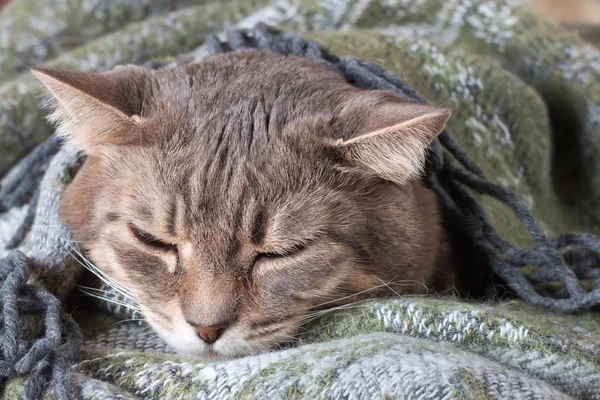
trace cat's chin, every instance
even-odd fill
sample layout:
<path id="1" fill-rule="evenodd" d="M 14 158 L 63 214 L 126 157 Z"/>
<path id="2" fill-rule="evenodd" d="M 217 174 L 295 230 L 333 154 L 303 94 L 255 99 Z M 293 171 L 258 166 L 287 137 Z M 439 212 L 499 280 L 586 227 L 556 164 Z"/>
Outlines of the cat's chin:
<path id="1" fill-rule="evenodd" d="M 212 345 L 206 345 L 196 336 L 192 330 L 185 327 L 175 332 L 164 328 L 160 326 L 152 326 L 154 330 L 167 344 L 173 351 L 181 356 L 188 358 L 210 360 L 217 360 L 232 359 L 247 356 L 268 350 L 271 346 L 258 345 L 254 343 L 247 342 L 240 339 L 234 334 L 225 336 Z"/>
<path id="2" fill-rule="evenodd" d="M 163 338 L 172 349 L 179 355 L 186 358 L 208 360 L 222 360 L 231 358 L 235 358 L 228 354 L 223 354 L 217 351 L 211 346 L 205 345 L 199 341 L 196 343 L 183 343 L 179 340 L 173 340 L 173 338 L 166 339 L 163 335 Z"/>
<path id="3" fill-rule="evenodd" d="M 174 352 L 182 356 L 192 358 L 213 358 L 216 353 L 202 342 L 197 337 L 190 328 L 189 331 L 182 329 L 175 331 L 164 327 L 147 319 L 155 334 L 157 334 L 168 346 Z"/>
<path id="4" fill-rule="evenodd" d="M 217 350 L 211 346 L 202 345 L 200 349 L 183 348 L 179 345 L 177 349 L 173 344 L 169 344 L 173 348 L 177 354 L 183 357 L 195 359 L 210 360 L 208 361 L 219 360 L 228 360 L 253 355 L 255 352 L 237 347 L 228 347 L 227 344 L 223 344 L 220 350 Z"/>
<path id="5" fill-rule="evenodd" d="M 205 347 L 206 348 L 197 352 L 192 352 L 191 353 L 189 349 L 185 350 L 181 349 L 176 350 L 177 354 L 183 357 L 194 359 L 208 360 L 210 361 L 217 360 L 221 360 L 229 358 L 220 354 L 216 352 L 211 348 Z"/>

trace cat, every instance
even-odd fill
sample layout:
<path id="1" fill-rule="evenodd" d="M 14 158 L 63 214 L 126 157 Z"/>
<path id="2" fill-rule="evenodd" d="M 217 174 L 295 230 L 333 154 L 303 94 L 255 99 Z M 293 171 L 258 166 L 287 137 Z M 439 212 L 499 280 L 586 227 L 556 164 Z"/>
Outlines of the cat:
<path id="1" fill-rule="evenodd" d="M 438 197 L 421 182 L 428 146 L 444 128 L 451 114 L 450 110 L 405 102 L 391 92 L 358 89 L 321 64 L 304 58 L 277 55 L 262 51 L 242 51 L 215 56 L 195 64 L 152 70 L 128 64 L 103 73 L 32 67 L 33 74 L 45 85 L 53 102 L 51 118 L 66 141 L 78 147 L 87 158 L 61 199 L 60 215 L 95 266 L 133 293 L 148 323 L 176 351 L 190 357 L 234 357 L 266 351 L 293 338 L 311 311 L 376 297 L 440 292 L 454 288 L 454 252 L 443 224 Z"/>

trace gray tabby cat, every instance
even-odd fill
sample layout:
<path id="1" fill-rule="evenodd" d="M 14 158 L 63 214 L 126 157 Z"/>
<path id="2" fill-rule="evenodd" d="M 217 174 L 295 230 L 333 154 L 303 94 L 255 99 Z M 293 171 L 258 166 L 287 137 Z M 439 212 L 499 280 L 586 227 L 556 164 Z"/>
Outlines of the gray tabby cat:
<path id="1" fill-rule="evenodd" d="M 291 339 L 315 309 L 327 308 L 371 297 L 444 291 L 454 287 L 454 252 L 442 223 L 437 197 L 420 180 L 429 144 L 442 131 L 450 115 L 448 110 L 406 103 L 392 93 L 357 89 L 323 66 L 305 59 L 253 51 L 215 56 L 197 64 L 150 71 L 137 66 L 123 66 L 102 74 L 52 69 L 32 68 L 33 72 L 45 85 L 54 100 L 53 120 L 67 133 L 65 139 L 77 145 L 88 157 L 62 199 L 61 215 L 96 267 L 133 294 L 151 326 L 177 351 L 188 356 L 236 356 L 263 351 Z"/>

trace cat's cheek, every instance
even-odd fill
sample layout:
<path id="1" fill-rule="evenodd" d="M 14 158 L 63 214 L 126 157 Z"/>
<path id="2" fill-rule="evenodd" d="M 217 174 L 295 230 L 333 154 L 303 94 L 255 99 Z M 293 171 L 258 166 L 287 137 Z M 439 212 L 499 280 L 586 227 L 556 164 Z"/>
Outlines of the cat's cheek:
<path id="1" fill-rule="evenodd" d="M 231 358 L 240 357 L 263 352 L 268 350 L 280 343 L 272 338 L 263 338 L 263 340 L 253 340 L 249 341 L 244 339 L 246 329 L 239 326 L 233 326 L 231 329 L 227 330 L 224 334 L 213 346 L 215 353 L 221 358 Z"/>
<path id="2" fill-rule="evenodd" d="M 218 341 L 214 343 L 214 351 L 222 357 L 234 357 L 238 356 L 245 355 L 251 352 L 248 348 L 248 344 L 241 336 L 238 330 L 240 328 L 233 326 L 232 328 L 226 331 L 223 335 Z"/>
<path id="3" fill-rule="evenodd" d="M 126 268 L 118 262 L 117 256 L 113 249 L 108 246 L 98 244 L 94 246 L 91 246 L 88 251 L 88 255 L 94 266 L 104 273 L 121 286 L 129 290 L 133 290 L 133 288 L 126 272 Z"/>

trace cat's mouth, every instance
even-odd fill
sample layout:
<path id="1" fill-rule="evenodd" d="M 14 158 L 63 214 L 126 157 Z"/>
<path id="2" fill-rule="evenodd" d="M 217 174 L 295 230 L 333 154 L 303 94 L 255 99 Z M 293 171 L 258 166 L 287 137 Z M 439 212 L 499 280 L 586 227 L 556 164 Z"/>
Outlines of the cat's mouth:
<path id="1" fill-rule="evenodd" d="M 181 356 L 198 359 L 205 359 L 209 360 L 226 359 L 241 357 L 266 351 L 278 346 L 281 342 L 275 337 L 265 337 L 258 340 L 245 340 L 239 327 L 233 326 L 220 338 L 212 343 L 208 344 L 198 337 L 194 329 L 188 323 L 172 325 L 168 328 L 156 323 L 152 323 L 151 317 L 148 321 L 157 335 L 163 339 L 171 349 Z"/>
<path id="2" fill-rule="evenodd" d="M 206 346 L 204 350 L 200 355 L 200 357 L 206 359 L 215 360 L 224 358 L 224 355 L 220 354 L 214 350 L 211 346 Z"/>

